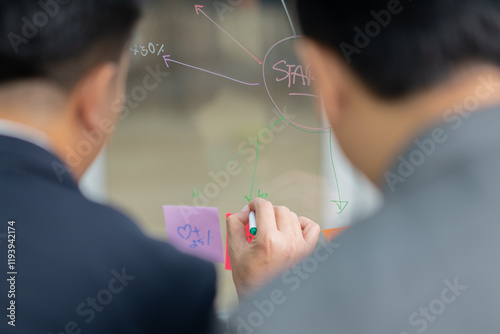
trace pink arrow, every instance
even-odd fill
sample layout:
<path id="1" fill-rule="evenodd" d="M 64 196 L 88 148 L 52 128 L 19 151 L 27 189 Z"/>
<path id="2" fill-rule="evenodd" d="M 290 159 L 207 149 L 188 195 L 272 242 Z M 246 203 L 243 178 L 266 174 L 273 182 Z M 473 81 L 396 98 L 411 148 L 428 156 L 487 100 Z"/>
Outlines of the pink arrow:
<path id="1" fill-rule="evenodd" d="M 195 9 L 198 16 L 199 15 L 199 11 L 201 11 L 201 8 L 205 7 L 202 5 L 195 5 Z"/>
<path id="2" fill-rule="evenodd" d="M 195 9 L 198 16 L 200 12 L 222 31 L 237 44 L 247 53 L 252 57 L 260 64 L 262 64 L 262 61 L 261 61 L 246 48 L 240 43 L 231 35 L 221 27 L 206 14 L 201 8 L 205 7 L 201 5 L 195 5 Z"/>
<path id="3" fill-rule="evenodd" d="M 175 63 L 191 68 L 205 72 L 221 77 L 227 79 L 246 85 L 250 86 L 254 86 L 261 85 L 258 83 L 249 83 L 238 80 L 224 75 L 213 72 L 200 68 L 190 65 L 174 60 L 170 59 L 170 55 L 165 55 L 167 56 L 163 56 L 165 63 L 167 67 L 170 67 L 168 62 L 172 62 Z"/>

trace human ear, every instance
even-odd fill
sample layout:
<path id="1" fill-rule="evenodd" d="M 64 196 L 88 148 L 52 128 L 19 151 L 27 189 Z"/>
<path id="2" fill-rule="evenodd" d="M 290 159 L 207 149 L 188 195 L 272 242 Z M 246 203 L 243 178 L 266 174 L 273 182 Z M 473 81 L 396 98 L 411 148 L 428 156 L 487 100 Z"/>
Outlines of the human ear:
<path id="1" fill-rule="evenodd" d="M 324 108 L 328 119 L 332 126 L 338 122 L 341 116 L 343 93 L 345 88 L 341 76 L 341 65 L 340 60 L 334 53 L 318 43 L 309 39 L 307 39 L 299 44 L 298 52 L 303 62 L 310 65 L 314 78 L 314 87 L 316 94 L 319 98 L 320 108 Z"/>
<path id="2" fill-rule="evenodd" d="M 111 102 L 117 91 L 116 87 L 118 79 L 119 69 L 118 65 L 112 62 L 107 62 L 96 66 L 81 80 L 73 94 L 76 105 L 77 119 L 83 129 L 88 131 L 92 131 L 99 128 L 100 122 L 108 115 L 111 108 Z"/>

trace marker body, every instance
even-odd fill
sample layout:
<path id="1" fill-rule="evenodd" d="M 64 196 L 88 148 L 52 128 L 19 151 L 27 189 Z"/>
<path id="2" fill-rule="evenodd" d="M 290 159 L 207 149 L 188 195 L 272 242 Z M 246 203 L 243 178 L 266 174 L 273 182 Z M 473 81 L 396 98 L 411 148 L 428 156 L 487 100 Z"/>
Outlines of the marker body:
<path id="1" fill-rule="evenodd" d="M 257 231 L 256 221 L 255 212 L 253 211 L 251 211 L 249 215 L 249 226 L 250 234 L 255 235 L 256 235 Z"/>

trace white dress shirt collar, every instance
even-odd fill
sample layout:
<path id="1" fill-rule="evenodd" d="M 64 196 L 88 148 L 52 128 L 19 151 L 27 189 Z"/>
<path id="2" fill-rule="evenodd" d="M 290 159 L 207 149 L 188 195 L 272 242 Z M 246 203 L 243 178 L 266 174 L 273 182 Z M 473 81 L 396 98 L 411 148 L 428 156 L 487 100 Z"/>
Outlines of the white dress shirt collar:
<path id="1" fill-rule="evenodd" d="M 18 139 L 28 142 L 40 147 L 45 150 L 52 153 L 53 151 L 50 139 L 46 134 L 41 131 L 37 129 L 20 123 L 7 120 L 0 118 L 0 135 Z"/>

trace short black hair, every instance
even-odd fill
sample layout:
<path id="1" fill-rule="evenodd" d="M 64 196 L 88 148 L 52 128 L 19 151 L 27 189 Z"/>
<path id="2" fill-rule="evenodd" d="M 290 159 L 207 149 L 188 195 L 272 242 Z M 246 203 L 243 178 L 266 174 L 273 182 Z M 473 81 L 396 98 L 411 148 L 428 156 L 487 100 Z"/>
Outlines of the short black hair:
<path id="1" fill-rule="evenodd" d="M 500 0 L 338 0 L 325 2 L 317 0 L 298 0 L 298 11 L 304 34 L 344 57 L 352 69 L 376 95 L 389 99 L 399 98 L 420 90 L 428 89 L 449 77 L 459 67 L 473 63 L 481 63 L 500 66 Z"/>
<path id="2" fill-rule="evenodd" d="M 141 0 L 0 0 L 0 84 L 20 80 L 37 78 L 48 79 L 66 88 L 72 88 L 89 69 L 103 61 L 118 61 L 141 13 Z"/>

